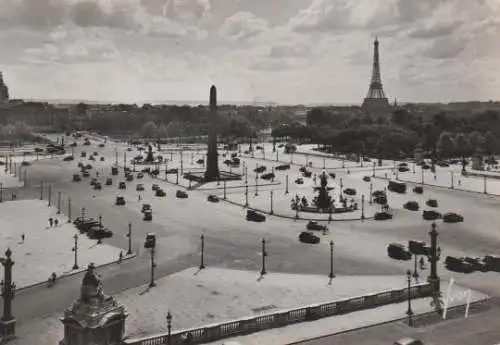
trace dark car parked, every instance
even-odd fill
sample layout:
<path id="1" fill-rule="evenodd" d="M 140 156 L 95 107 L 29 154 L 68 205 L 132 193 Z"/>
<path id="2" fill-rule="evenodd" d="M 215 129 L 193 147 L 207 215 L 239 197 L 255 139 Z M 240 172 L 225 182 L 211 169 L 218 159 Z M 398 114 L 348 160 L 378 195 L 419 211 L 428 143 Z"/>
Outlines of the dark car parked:
<path id="1" fill-rule="evenodd" d="M 258 213 L 255 211 L 251 210 L 247 210 L 246 219 L 246 220 L 256 222 L 264 222 L 266 219 L 265 215 Z"/>
<path id="2" fill-rule="evenodd" d="M 310 232 L 304 231 L 299 234 L 299 241 L 305 243 L 312 244 L 316 244 L 320 243 L 320 238 L 314 234 Z"/>

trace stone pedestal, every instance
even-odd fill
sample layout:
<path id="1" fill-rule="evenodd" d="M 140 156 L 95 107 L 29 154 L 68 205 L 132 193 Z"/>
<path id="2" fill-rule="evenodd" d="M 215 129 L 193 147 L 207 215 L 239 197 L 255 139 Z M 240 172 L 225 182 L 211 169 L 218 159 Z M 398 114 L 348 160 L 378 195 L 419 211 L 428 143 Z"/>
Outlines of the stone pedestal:
<path id="1" fill-rule="evenodd" d="M 16 318 L 13 318 L 9 320 L 4 320 L 0 319 L 0 338 L 7 339 L 13 338 L 15 335 L 15 328 L 17 320 Z"/>
<path id="2" fill-rule="evenodd" d="M 81 297 L 69 308 L 65 312 L 64 317 L 60 319 L 64 325 L 64 337 L 58 345 L 118 345 L 122 344 L 125 327 L 126 312 L 123 306 L 118 304 L 113 297 L 104 295 L 101 282 L 93 271 L 94 267 L 91 263 L 83 279 L 81 290 Z"/>

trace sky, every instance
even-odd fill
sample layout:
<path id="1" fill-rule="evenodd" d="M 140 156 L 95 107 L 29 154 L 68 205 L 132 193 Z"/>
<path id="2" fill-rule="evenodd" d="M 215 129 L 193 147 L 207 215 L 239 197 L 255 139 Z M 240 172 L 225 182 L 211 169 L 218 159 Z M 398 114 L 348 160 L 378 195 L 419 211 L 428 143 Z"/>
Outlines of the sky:
<path id="1" fill-rule="evenodd" d="M 0 68 L 13 98 L 86 100 L 133 103 L 169 100 L 208 100 L 210 84 L 218 87 L 218 99 L 223 102 L 274 102 L 282 104 L 310 104 L 315 103 L 360 104 L 367 93 L 371 74 L 374 37 L 379 37 L 382 81 L 386 95 L 392 103 L 395 97 L 402 102 L 440 102 L 500 99 L 500 0 L 0 0 Z"/>

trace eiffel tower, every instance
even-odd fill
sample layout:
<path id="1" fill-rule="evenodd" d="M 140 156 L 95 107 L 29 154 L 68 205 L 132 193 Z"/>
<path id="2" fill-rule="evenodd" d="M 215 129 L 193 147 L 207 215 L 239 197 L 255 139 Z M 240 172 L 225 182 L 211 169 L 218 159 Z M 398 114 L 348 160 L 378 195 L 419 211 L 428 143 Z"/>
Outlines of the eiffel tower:
<path id="1" fill-rule="evenodd" d="M 368 93 L 362 105 L 363 110 L 372 111 L 386 109 L 390 106 L 387 98 L 384 93 L 381 78 L 380 72 L 379 53 L 379 42 L 376 36 L 374 43 L 374 55 L 373 60 L 372 75 Z"/>

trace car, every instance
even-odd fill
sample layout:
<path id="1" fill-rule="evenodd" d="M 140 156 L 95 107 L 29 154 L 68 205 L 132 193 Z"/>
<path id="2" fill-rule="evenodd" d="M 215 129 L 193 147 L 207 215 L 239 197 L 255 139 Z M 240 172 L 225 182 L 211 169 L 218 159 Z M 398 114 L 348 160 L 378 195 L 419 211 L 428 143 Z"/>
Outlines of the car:
<path id="1" fill-rule="evenodd" d="M 142 179 L 144 176 L 145 175 L 141 172 L 137 174 L 136 178 L 138 179 Z"/>
<path id="2" fill-rule="evenodd" d="M 86 151 L 82 151 L 80 155 L 82 157 L 86 157 L 87 156 Z"/>
<path id="3" fill-rule="evenodd" d="M 63 158 L 63 161 L 72 161 L 74 160 L 74 156 L 67 156 Z"/>
<path id="4" fill-rule="evenodd" d="M 127 174 L 126 177 L 126 181 L 130 182 L 133 181 L 134 178 L 132 174 Z"/>
<path id="5" fill-rule="evenodd" d="M 71 145 L 70 143 L 70 147 L 76 147 L 77 145 L 76 141 L 75 143 L 74 141 Z"/>
<path id="6" fill-rule="evenodd" d="M 166 195 L 165 191 L 162 189 L 160 188 L 155 191 L 155 196 L 158 197 L 165 197 Z M 187 193 L 186 196 L 187 198 Z"/>
<path id="7" fill-rule="evenodd" d="M 98 227 L 92 227 L 92 228 L 88 230 L 87 235 L 90 239 L 98 239 L 109 238 L 113 236 L 113 232 L 110 229 L 97 226 Z"/>
<path id="8" fill-rule="evenodd" d="M 153 184 L 152 186 L 152 190 L 155 191 L 160 188 L 158 184 Z"/>
<path id="9" fill-rule="evenodd" d="M 421 186 L 417 186 L 413 188 L 413 192 L 417 194 L 423 194 L 423 187 Z"/>
<path id="10" fill-rule="evenodd" d="M 387 188 L 388 190 L 393 192 L 402 194 L 406 193 L 406 191 L 407 187 L 405 183 L 403 183 L 395 181 L 389 181 Z"/>
<path id="11" fill-rule="evenodd" d="M 419 205 L 417 201 L 407 201 L 403 206 L 405 209 L 413 211 L 418 211 L 419 209 Z"/>
<path id="12" fill-rule="evenodd" d="M 475 271 L 474 266 L 470 263 L 465 261 L 464 258 L 460 258 L 449 256 L 448 255 L 445 259 L 445 266 L 448 270 L 461 273 L 471 273 Z"/>
<path id="13" fill-rule="evenodd" d="M 143 184 L 137 184 L 136 189 L 136 191 L 144 191 L 145 189 Z"/>
<path id="14" fill-rule="evenodd" d="M 409 241 L 408 242 L 408 246 L 409 250 L 412 254 L 419 255 L 423 255 L 427 256 L 430 255 L 430 247 L 426 246 L 426 242 L 420 241 L 411 240 Z"/>
<path id="15" fill-rule="evenodd" d="M 374 216 L 374 220 L 388 220 L 393 218 L 393 215 L 391 213 L 385 212 L 376 212 Z"/>
<path id="16" fill-rule="evenodd" d="M 78 162 L 77 165 L 79 168 L 84 168 L 84 164 L 82 162 Z"/>
<path id="17" fill-rule="evenodd" d="M 184 191 L 180 190 L 177 190 L 176 193 L 176 197 L 179 198 L 188 198 L 188 194 Z"/>
<path id="18" fill-rule="evenodd" d="M 125 205 L 126 204 L 125 200 L 123 196 L 117 196 L 115 202 L 116 205 L 121 206 Z"/>
<path id="19" fill-rule="evenodd" d="M 90 170 L 92 170 L 93 166 L 91 164 L 87 164 L 85 167 L 85 169 Z"/>
<path id="20" fill-rule="evenodd" d="M 95 183 L 97 182 L 97 179 L 96 178 L 92 178 L 90 182 L 90 186 L 91 184 L 92 186 L 96 184 Z"/>
<path id="21" fill-rule="evenodd" d="M 116 167 L 112 167 L 111 169 L 112 175 L 118 175 L 118 168 Z"/>
<path id="22" fill-rule="evenodd" d="M 144 211 L 143 220 L 146 221 L 152 221 L 152 211 L 150 210 L 146 210 L 148 211 Z"/>
<path id="23" fill-rule="evenodd" d="M 94 186 L 94 190 L 102 190 L 102 184 L 99 182 L 95 182 Z"/>
<path id="24" fill-rule="evenodd" d="M 396 260 L 408 261 L 412 259 L 412 254 L 407 246 L 404 245 L 399 243 L 392 243 L 388 245 L 387 250 L 388 256 Z"/>
<path id="25" fill-rule="evenodd" d="M 166 169 L 166 174 L 176 174 L 178 173 L 178 169 L 176 168 L 172 168 L 167 170 Z"/>
<path id="26" fill-rule="evenodd" d="M 307 171 L 307 170 L 303 172 L 302 173 L 303 177 L 310 178 L 312 176 L 312 172 L 311 171 Z"/>
<path id="27" fill-rule="evenodd" d="M 120 189 L 126 189 L 126 183 L 124 181 L 120 181 L 122 182 L 119 182 L 119 186 L 117 187 Z"/>
<path id="28" fill-rule="evenodd" d="M 421 167 L 422 167 L 422 169 L 426 170 L 430 169 L 430 166 L 424 163 Z"/>
<path id="29" fill-rule="evenodd" d="M 90 172 L 86 170 L 83 170 L 82 172 L 82 176 L 86 178 L 89 177 L 90 177 Z"/>
<path id="30" fill-rule="evenodd" d="M 91 155 L 91 156 L 88 157 L 89 160 L 94 161 L 95 161 L 95 157 Z"/>
<path id="31" fill-rule="evenodd" d="M 219 202 L 219 200 L 218 196 L 217 196 L 213 194 L 212 194 L 208 196 L 207 199 L 210 202 Z"/>
<path id="32" fill-rule="evenodd" d="M 408 167 L 408 163 L 404 162 L 400 163 L 398 165 L 399 168 L 404 167 Z"/>
<path id="33" fill-rule="evenodd" d="M 246 219 L 247 221 L 260 222 L 264 222 L 266 219 L 265 215 L 255 212 L 257 211 L 251 210 L 247 210 Z"/>
<path id="34" fill-rule="evenodd" d="M 141 212 L 144 212 L 148 210 L 151 210 L 151 205 L 149 204 L 142 204 Z"/>
<path id="35" fill-rule="evenodd" d="M 81 180 L 81 176 L 78 174 L 73 174 L 73 182 L 80 182 Z"/>
<path id="36" fill-rule="evenodd" d="M 105 158 L 101 156 L 100 159 L 101 162 L 105 161 Z"/>
<path id="37" fill-rule="evenodd" d="M 99 222 L 96 220 L 92 218 L 82 218 L 78 217 L 80 218 L 75 219 L 74 224 L 80 232 L 81 233 L 85 233 L 94 227 L 99 226 Z"/>
<path id="38" fill-rule="evenodd" d="M 489 271 L 487 266 L 481 258 L 477 257 L 462 257 L 461 259 L 465 262 L 471 265 L 475 271 L 483 272 L 487 272 Z"/>
<path id="39" fill-rule="evenodd" d="M 344 194 L 351 196 L 357 195 L 356 194 L 356 190 L 352 188 L 348 188 L 344 189 Z"/>
<path id="40" fill-rule="evenodd" d="M 90 146 L 90 141 L 87 140 L 89 139 L 86 139 L 83 144 L 85 146 Z"/>
<path id="41" fill-rule="evenodd" d="M 133 149 L 130 147 L 128 147 L 127 150 L 129 152 L 131 152 Z"/>
<path id="42" fill-rule="evenodd" d="M 99 146 L 100 147 L 102 148 L 106 146 L 105 145 L 104 143 L 100 143 Z"/>
<path id="43" fill-rule="evenodd" d="M 334 172 L 330 172 L 328 175 L 333 179 L 337 178 L 336 177 L 336 174 Z"/>
<path id="44" fill-rule="evenodd" d="M 430 207 L 436 208 L 438 207 L 438 203 L 436 199 L 429 199 L 426 201 L 426 205 Z"/>
<path id="45" fill-rule="evenodd" d="M 204 159 L 198 159 L 196 162 L 197 164 L 202 165 L 204 164 Z"/>
<path id="46" fill-rule="evenodd" d="M 296 184 L 303 184 L 304 183 L 304 179 L 302 178 L 297 178 L 295 181 Z"/>
<path id="47" fill-rule="evenodd" d="M 378 196 L 373 199 L 373 202 L 380 205 L 386 205 L 387 203 L 387 198 L 384 194 L 384 196 Z"/>
<path id="48" fill-rule="evenodd" d="M 424 210 L 422 215 L 424 220 L 434 220 L 442 218 L 441 212 L 440 214 L 439 212 L 432 210 Z"/>
<path id="49" fill-rule="evenodd" d="M 450 212 L 447 213 L 445 213 L 442 218 L 444 223 L 445 222 L 448 223 L 452 223 L 463 222 L 464 218 L 460 215 L 456 213 Z"/>
<path id="50" fill-rule="evenodd" d="M 253 171 L 256 173 L 262 173 L 267 170 L 267 167 L 265 166 L 260 166 L 256 167 Z"/>
<path id="51" fill-rule="evenodd" d="M 275 167 L 275 170 L 281 171 L 285 170 L 289 170 L 290 168 L 290 164 L 285 164 L 283 165 L 279 165 Z"/>
<path id="52" fill-rule="evenodd" d="M 265 173 L 267 174 L 262 174 L 261 177 L 261 179 L 268 180 L 274 179 L 275 178 L 275 174 L 273 173 Z"/>
<path id="53" fill-rule="evenodd" d="M 324 225 L 318 224 L 317 221 L 309 221 L 306 226 L 307 231 L 308 230 L 321 231 L 326 231 L 329 229 Z"/>
<path id="54" fill-rule="evenodd" d="M 425 344 L 421 341 L 413 338 L 407 337 L 405 337 L 395 342 L 393 345 L 423 345 Z"/>
<path id="55" fill-rule="evenodd" d="M 411 170 L 407 167 L 399 167 L 398 170 L 400 172 L 407 172 Z"/>
<path id="56" fill-rule="evenodd" d="M 112 178 L 108 177 L 106 180 L 106 185 L 112 185 L 113 183 Z"/>
<path id="57" fill-rule="evenodd" d="M 491 255 L 487 255 L 483 258 L 482 262 L 483 261 L 485 265 L 488 270 L 496 272 L 500 272 L 500 257 L 495 256 Z"/>
<path id="58" fill-rule="evenodd" d="M 307 231 L 304 231 L 299 234 L 299 241 L 305 243 L 312 244 L 316 244 L 320 243 L 320 238 L 312 233 Z"/>
<path id="59" fill-rule="evenodd" d="M 364 176 L 363 179 L 363 181 L 367 182 L 371 182 L 371 177 L 367 176 Z"/>

